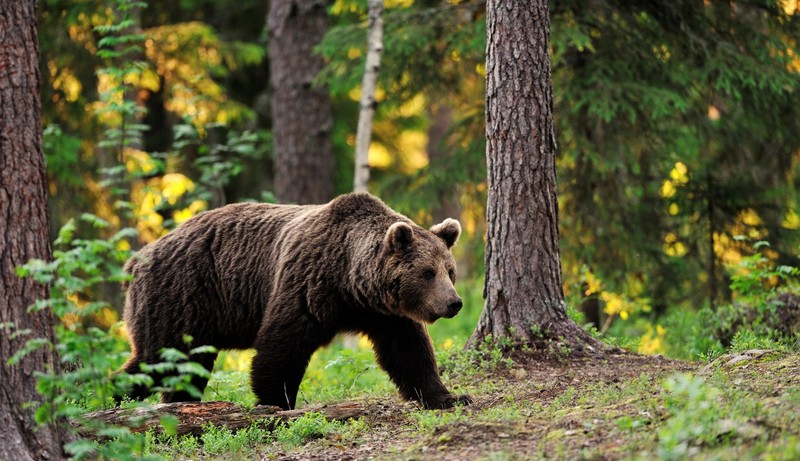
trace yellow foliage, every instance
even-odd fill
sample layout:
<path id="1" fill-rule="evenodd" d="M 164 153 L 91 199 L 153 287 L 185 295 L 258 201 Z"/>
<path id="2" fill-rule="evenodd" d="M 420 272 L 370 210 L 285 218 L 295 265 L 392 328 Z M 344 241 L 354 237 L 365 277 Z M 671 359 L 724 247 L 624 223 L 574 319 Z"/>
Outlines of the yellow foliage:
<path id="1" fill-rule="evenodd" d="M 413 170 L 425 167 L 428 163 L 427 147 L 428 141 L 428 137 L 426 133 L 420 131 L 410 130 L 405 130 L 399 135 L 398 144 L 401 152 L 405 154 L 406 160 L 405 164 Z"/>
<path id="2" fill-rule="evenodd" d="M 644 354 L 652 355 L 659 354 L 664 354 L 666 351 L 666 343 L 665 339 L 667 332 L 666 328 L 662 327 L 661 325 L 657 325 L 655 329 L 649 324 L 645 333 L 640 339 L 638 347 L 638 352 Z"/>
<path id="3" fill-rule="evenodd" d="M 794 230 L 800 229 L 800 215 L 794 210 L 789 210 L 789 211 L 782 221 L 781 226 L 787 229 Z"/>
<path id="4" fill-rule="evenodd" d="M 584 280 L 587 286 L 587 288 L 584 293 L 586 297 L 600 292 L 602 288 L 600 280 L 595 276 L 595 274 L 587 270 L 584 276 Z"/>
<path id="5" fill-rule="evenodd" d="M 188 207 L 181 210 L 175 211 L 173 214 L 173 219 L 175 220 L 176 224 L 180 224 L 184 222 L 207 208 L 207 203 L 202 200 L 195 200 Z"/>
<path id="6" fill-rule="evenodd" d="M 611 292 L 601 292 L 600 295 L 600 299 L 605 302 L 604 312 L 609 315 L 616 315 L 622 312 L 627 312 L 628 307 L 627 304 L 621 295 Z"/>
<path id="7" fill-rule="evenodd" d="M 589 296 L 597 293 L 599 298 L 604 304 L 603 310 L 610 317 L 618 316 L 623 320 L 627 320 L 631 314 L 638 312 L 648 312 L 650 309 L 650 304 L 647 298 L 640 297 L 644 292 L 644 283 L 639 276 L 630 276 L 626 278 L 623 292 L 619 293 L 608 291 L 603 288 L 603 284 L 599 277 L 584 266 L 581 270 L 582 276 L 582 280 L 585 284 L 584 296 Z"/>
<path id="8" fill-rule="evenodd" d="M 174 205 L 187 193 L 194 190 L 195 185 L 187 176 L 177 173 L 171 173 L 163 176 L 150 179 L 145 185 L 136 185 L 132 191 L 132 202 L 136 205 L 134 209 L 134 215 L 137 219 L 137 228 L 143 241 L 148 242 L 155 240 L 166 232 L 163 227 L 164 217 L 157 211 L 163 203 Z M 207 204 L 201 200 L 195 200 L 188 207 L 173 212 L 173 217 L 177 223 L 183 222 L 206 208 Z"/>
<path id="9" fill-rule="evenodd" d="M 350 99 L 357 102 L 360 101 L 361 95 L 361 88 L 362 87 L 358 86 L 349 91 L 348 96 Z"/>
<path id="10" fill-rule="evenodd" d="M 674 167 L 670 173 L 670 179 L 676 183 L 682 185 L 688 183 L 688 170 L 685 164 L 681 162 L 676 162 Z"/>
<path id="11" fill-rule="evenodd" d="M 669 198 L 675 195 L 676 191 L 672 181 L 667 179 L 663 181 L 662 186 L 660 189 L 660 195 L 664 198 Z"/>
<path id="12" fill-rule="evenodd" d="M 669 198 L 675 195 L 678 186 L 687 184 L 689 179 L 688 174 L 688 169 L 685 164 L 679 161 L 680 162 L 676 162 L 669 174 L 669 178 L 664 180 L 660 189 L 660 195 L 664 198 Z"/>
<path id="13" fill-rule="evenodd" d="M 59 90 L 64 94 L 65 98 L 68 102 L 75 102 L 78 98 L 82 90 L 82 86 L 81 82 L 69 68 L 59 68 L 54 61 L 48 61 L 47 66 L 52 79 L 52 85 L 55 90 Z"/>
<path id="14" fill-rule="evenodd" d="M 359 335 L 358 348 L 362 350 L 371 350 L 372 348 L 372 343 L 367 336 L 363 335 Z"/>
<path id="15" fill-rule="evenodd" d="M 758 226 L 762 225 L 762 221 L 760 217 L 755 210 L 750 208 L 741 211 L 736 219 L 749 226 Z"/>
<path id="16" fill-rule="evenodd" d="M 125 165 L 128 172 L 133 173 L 142 173 L 146 175 L 155 171 L 158 167 L 157 162 L 147 153 L 143 151 L 128 147 L 126 147 L 124 153 Z"/>
<path id="17" fill-rule="evenodd" d="M 688 253 L 688 248 L 685 244 L 681 242 L 676 234 L 672 232 L 668 232 L 664 237 L 663 252 L 669 256 L 676 257 L 681 257 Z"/>
<path id="18" fill-rule="evenodd" d="M 116 310 L 106 307 L 102 308 L 98 314 L 94 316 L 94 320 L 100 327 L 108 329 L 113 325 L 119 321 L 119 316 Z"/>
<path id="19" fill-rule="evenodd" d="M 161 179 L 161 185 L 162 197 L 167 200 L 168 203 L 175 204 L 179 198 L 187 192 L 194 190 L 194 183 L 189 178 L 182 174 L 178 173 L 165 174 Z"/>
<path id="20" fill-rule="evenodd" d="M 352 60 L 358 59 L 362 54 L 362 51 L 358 48 L 356 47 L 352 47 L 348 49 L 347 57 Z"/>
<path id="21" fill-rule="evenodd" d="M 398 108 L 397 113 L 404 117 L 411 117 L 420 114 L 424 110 L 426 103 L 426 99 L 422 93 L 419 93 L 407 101 L 402 105 Z"/>
<path id="22" fill-rule="evenodd" d="M 246 350 L 235 350 L 225 351 L 220 354 L 220 358 L 215 365 L 221 367 L 222 370 L 229 371 L 246 371 L 250 370 L 252 360 L 255 354 L 255 350 L 251 349 Z"/>
<path id="23" fill-rule="evenodd" d="M 798 7 L 798 0 L 781 0 L 781 4 L 783 8 L 787 15 L 792 15 L 798 12 L 799 8 Z"/>
<path id="24" fill-rule="evenodd" d="M 124 240 L 119 240 L 115 246 L 115 248 L 119 251 L 127 251 L 131 249 L 130 243 L 126 240 L 122 239 Z"/>
<path id="25" fill-rule="evenodd" d="M 392 156 L 388 149 L 382 144 L 373 141 L 370 145 L 368 156 L 368 162 L 371 167 L 384 168 L 389 167 L 393 162 Z"/>

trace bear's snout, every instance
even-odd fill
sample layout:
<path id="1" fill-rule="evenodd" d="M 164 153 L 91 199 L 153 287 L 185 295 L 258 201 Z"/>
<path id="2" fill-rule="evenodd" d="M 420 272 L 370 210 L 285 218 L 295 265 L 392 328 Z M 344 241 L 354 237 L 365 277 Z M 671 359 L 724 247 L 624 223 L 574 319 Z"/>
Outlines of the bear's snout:
<path id="1" fill-rule="evenodd" d="M 455 298 L 448 302 L 447 307 L 447 313 L 444 317 L 450 318 L 454 317 L 462 308 L 463 304 L 462 300 L 459 298 Z"/>

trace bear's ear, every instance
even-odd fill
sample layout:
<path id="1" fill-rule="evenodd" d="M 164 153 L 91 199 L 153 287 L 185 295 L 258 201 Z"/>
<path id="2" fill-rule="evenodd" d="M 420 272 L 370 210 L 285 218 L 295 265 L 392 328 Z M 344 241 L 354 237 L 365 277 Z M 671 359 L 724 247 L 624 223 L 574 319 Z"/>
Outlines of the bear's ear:
<path id="1" fill-rule="evenodd" d="M 402 249 L 412 242 L 414 238 L 414 232 L 411 226 L 404 222 L 399 221 L 391 225 L 387 231 L 384 240 L 387 247 L 391 249 Z"/>
<path id="2" fill-rule="evenodd" d="M 451 248 L 457 242 L 461 232 L 461 225 L 457 220 L 450 218 L 446 218 L 442 223 L 435 225 L 430 228 L 430 231 L 444 241 L 448 248 Z"/>

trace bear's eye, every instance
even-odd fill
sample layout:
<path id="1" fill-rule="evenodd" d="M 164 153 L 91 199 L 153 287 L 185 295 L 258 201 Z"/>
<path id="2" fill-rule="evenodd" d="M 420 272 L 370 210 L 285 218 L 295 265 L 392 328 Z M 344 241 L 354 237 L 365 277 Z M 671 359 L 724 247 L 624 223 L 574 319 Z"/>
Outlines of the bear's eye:
<path id="1" fill-rule="evenodd" d="M 456 275 L 454 270 L 452 269 L 450 269 L 448 273 L 448 275 L 452 282 L 455 283 L 455 275 Z"/>
<path id="2" fill-rule="evenodd" d="M 427 280 L 432 280 L 434 279 L 436 275 L 435 271 L 431 269 L 428 269 L 423 272 L 423 278 Z"/>

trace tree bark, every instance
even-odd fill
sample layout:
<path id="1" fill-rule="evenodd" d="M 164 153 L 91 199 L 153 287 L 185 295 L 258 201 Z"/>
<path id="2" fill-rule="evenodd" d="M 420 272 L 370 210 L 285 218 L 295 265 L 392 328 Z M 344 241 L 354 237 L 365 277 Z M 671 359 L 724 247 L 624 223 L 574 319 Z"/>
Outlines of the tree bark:
<path id="1" fill-rule="evenodd" d="M 282 410 L 276 406 L 261 405 L 249 410 L 230 402 L 217 401 L 215 402 L 183 402 L 158 404 L 151 406 L 131 408 L 118 408 L 97 411 L 83 415 L 84 419 L 91 422 L 99 422 L 109 425 L 129 427 L 133 432 L 143 432 L 151 429 L 157 432 L 162 432 L 161 417 L 165 415 L 175 416 L 178 420 L 176 430 L 178 435 L 201 435 L 207 423 L 233 430 L 245 428 L 259 420 L 270 419 L 276 421 L 286 421 L 296 419 L 310 412 L 319 412 L 329 420 L 343 420 L 363 416 L 370 412 L 366 405 L 351 403 L 345 403 L 333 405 L 319 405 L 299 410 Z M 72 422 L 83 437 L 95 437 L 95 433 L 90 426 Z"/>
<path id="2" fill-rule="evenodd" d="M 324 65 L 324 60 L 313 52 L 313 47 L 319 43 L 327 28 L 327 2 L 323 0 L 272 0 L 268 16 L 270 71 L 271 75 L 275 189 L 276 195 L 281 202 L 303 204 L 328 202 L 334 195 L 334 182 L 335 160 L 333 154 L 331 135 L 333 125 L 330 101 L 326 89 L 314 84 L 314 80 Z"/>
<path id="3" fill-rule="evenodd" d="M 383 22 L 382 18 L 384 6 L 383 0 L 369 0 L 367 35 L 367 53 L 365 61 L 365 71 L 362 83 L 362 88 L 360 100 L 360 109 L 356 136 L 354 188 L 354 192 L 367 192 L 370 174 L 369 163 L 369 149 L 371 138 L 372 122 L 374 115 L 376 104 L 375 94 L 380 64 L 380 59 L 383 48 Z"/>
<path id="4" fill-rule="evenodd" d="M 555 159 L 556 141 L 553 120 L 553 103 L 549 54 L 549 13 L 547 0 L 530 0 L 510 2 L 487 0 L 487 80 L 486 115 L 488 180 L 486 274 L 484 290 L 485 308 L 469 344 L 478 345 L 489 335 L 493 338 L 510 337 L 524 344 L 537 345 L 543 341 L 560 343 L 572 350 L 597 349 L 600 344 L 573 322 L 566 314 L 558 242 L 558 209 Z"/>
<path id="5" fill-rule="evenodd" d="M 29 313 L 25 310 L 37 299 L 48 297 L 48 287 L 16 276 L 15 267 L 33 258 L 49 260 L 51 256 L 48 225 L 45 165 L 42 144 L 41 109 L 35 0 L 0 0 L 0 212 L 4 215 L 0 219 L 0 341 L 0 460 L 53 460 L 62 458 L 62 444 L 70 438 L 65 429 L 56 425 L 37 426 L 32 409 L 23 407 L 29 402 L 42 401 L 36 387 L 35 372 L 55 369 L 60 364 L 53 349 L 44 348 L 28 355 L 15 365 L 7 365 L 8 358 L 21 348 L 28 338 L 39 337 L 54 341 L 53 318 L 49 310 Z M 31 334 L 13 337 L 11 331 L 29 329 Z"/>

